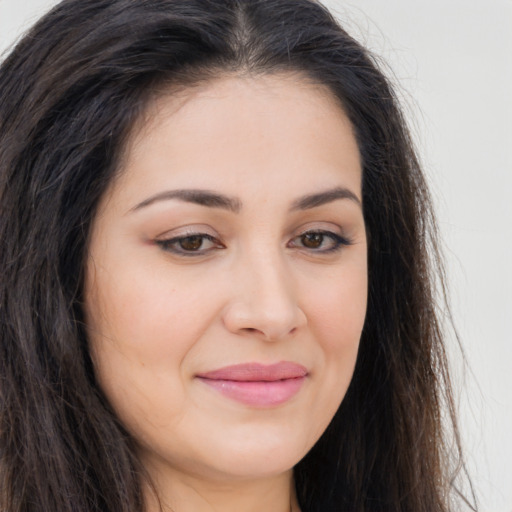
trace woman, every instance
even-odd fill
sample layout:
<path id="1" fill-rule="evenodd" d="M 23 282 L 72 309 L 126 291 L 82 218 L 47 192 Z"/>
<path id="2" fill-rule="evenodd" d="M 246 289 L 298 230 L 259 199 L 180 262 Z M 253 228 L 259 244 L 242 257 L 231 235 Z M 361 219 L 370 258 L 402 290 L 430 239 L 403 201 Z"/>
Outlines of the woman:
<path id="1" fill-rule="evenodd" d="M 461 457 L 442 337 L 434 305 L 435 229 L 427 189 L 392 89 L 365 49 L 348 36 L 322 6 L 310 0 L 86 0 L 64 0 L 32 29 L 4 62 L 0 73 L 1 265 L 1 510 L 12 511 L 294 511 L 450 511 Z"/>

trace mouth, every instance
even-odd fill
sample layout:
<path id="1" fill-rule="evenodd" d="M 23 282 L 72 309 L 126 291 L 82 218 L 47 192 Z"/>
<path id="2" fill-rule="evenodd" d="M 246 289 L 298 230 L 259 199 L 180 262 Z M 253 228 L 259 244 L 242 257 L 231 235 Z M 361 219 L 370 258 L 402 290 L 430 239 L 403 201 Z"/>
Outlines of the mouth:
<path id="1" fill-rule="evenodd" d="M 247 405 L 257 407 L 270 407 L 279 405 L 288 401 L 299 392 L 308 375 L 307 369 L 303 366 L 292 362 L 284 361 L 270 365 L 266 365 L 258 363 L 251 363 L 229 366 L 204 373 L 198 374 L 196 378 L 228 398 Z"/>

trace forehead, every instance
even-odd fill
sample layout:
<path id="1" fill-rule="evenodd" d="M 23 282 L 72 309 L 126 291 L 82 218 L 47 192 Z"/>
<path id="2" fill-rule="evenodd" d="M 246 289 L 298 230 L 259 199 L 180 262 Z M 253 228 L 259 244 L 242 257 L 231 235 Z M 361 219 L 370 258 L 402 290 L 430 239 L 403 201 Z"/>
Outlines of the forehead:
<path id="1" fill-rule="evenodd" d="M 294 187 L 289 178 L 305 177 L 329 180 L 329 175 L 344 173 L 356 189 L 360 189 L 360 165 L 359 152 L 351 125 L 338 100 L 326 86 L 315 84 L 300 75 L 289 74 L 240 77 L 236 76 L 221 77 L 190 88 L 169 88 L 156 95 L 134 129 L 126 149 L 121 170 L 121 182 L 131 181 L 132 188 L 149 193 L 159 192 L 150 188 L 170 186 L 175 187 L 217 188 L 218 184 L 231 189 L 236 196 L 242 187 L 249 191 L 261 185 L 261 177 L 266 173 L 272 177 L 267 186 Z M 316 188 L 329 188 L 333 183 L 316 183 Z"/>

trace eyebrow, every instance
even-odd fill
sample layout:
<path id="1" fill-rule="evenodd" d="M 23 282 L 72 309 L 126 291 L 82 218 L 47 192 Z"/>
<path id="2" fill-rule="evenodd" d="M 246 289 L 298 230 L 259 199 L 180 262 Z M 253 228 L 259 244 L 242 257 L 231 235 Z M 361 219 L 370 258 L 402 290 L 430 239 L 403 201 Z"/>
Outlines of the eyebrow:
<path id="1" fill-rule="evenodd" d="M 225 209 L 237 213 L 241 210 L 242 205 L 239 199 L 214 192 L 206 190 L 185 189 L 173 190 L 162 192 L 148 198 L 135 206 L 131 211 L 139 210 L 156 202 L 175 199 L 208 207 Z"/>
<path id="2" fill-rule="evenodd" d="M 219 208 L 238 213 L 242 210 L 242 202 L 237 198 L 214 192 L 208 190 L 192 189 L 179 189 L 166 191 L 154 195 L 137 204 L 130 211 L 136 211 L 151 205 L 157 202 L 175 199 L 212 208 Z M 357 196 L 348 188 L 338 187 L 324 191 L 303 196 L 295 200 L 291 206 L 290 211 L 305 210 L 321 206 L 334 201 L 342 199 L 348 199 L 361 206 L 361 202 Z"/>
<path id="3" fill-rule="evenodd" d="M 342 187 L 336 187 L 336 188 L 303 196 L 293 202 L 290 211 L 305 210 L 321 206 L 334 201 L 342 199 L 348 199 L 361 206 L 361 202 L 357 196 L 349 189 Z"/>

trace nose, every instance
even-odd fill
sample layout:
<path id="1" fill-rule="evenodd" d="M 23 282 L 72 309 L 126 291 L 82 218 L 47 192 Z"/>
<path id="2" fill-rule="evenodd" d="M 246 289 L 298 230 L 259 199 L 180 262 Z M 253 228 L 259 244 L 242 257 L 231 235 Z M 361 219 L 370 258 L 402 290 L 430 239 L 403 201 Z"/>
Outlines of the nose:
<path id="1" fill-rule="evenodd" d="M 229 331 L 239 334 L 251 334 L 258 335 L 268 341 L 278 340 L 292 334 L 307 323 L 307 318 L 299 304 L 296 284 L 285 264 L 281 258 L 262 254 L 254 254 L 251 258 L 239 263 L 236 270 L 233 274 L 232 291 L 232 296 L 224 312 L 223 318 L 225 326 Z"/>

